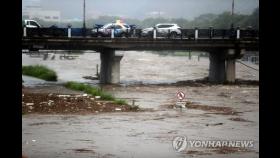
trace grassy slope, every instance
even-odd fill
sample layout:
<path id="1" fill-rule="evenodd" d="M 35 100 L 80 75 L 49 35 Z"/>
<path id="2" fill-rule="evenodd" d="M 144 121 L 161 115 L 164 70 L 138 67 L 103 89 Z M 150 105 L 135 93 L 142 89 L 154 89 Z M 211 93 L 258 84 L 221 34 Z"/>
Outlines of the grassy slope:
<path id="1" fill-rule="evenodd" d="M 71 89 L 80 91 L 84 91 L 86 93 L 90 94 L 94 96 L 100 96 L 102 100 L 106 100 L 113 101 L 113 103 L 118 104 L 127 105 L 127 102 L 125 100 L 119 99 L 114 98 L 112 95 L 103 91 L 99 88 L 90 86 L 90 85 L 85 84 L 76 82 L 74 82 L 70 81 L 72 82 L 67 82 L 65 85 L 65 87 Z"/>
<path id="2" fill-rule="evenodd" d="M 44 66 L 40 65 L 33 65 L 29 66 L 22 66 L 22 74 L 25 75 L 34 77 L 42 79 L 48 81 L 57 81 L 57 76 L 56 72 Z"/>

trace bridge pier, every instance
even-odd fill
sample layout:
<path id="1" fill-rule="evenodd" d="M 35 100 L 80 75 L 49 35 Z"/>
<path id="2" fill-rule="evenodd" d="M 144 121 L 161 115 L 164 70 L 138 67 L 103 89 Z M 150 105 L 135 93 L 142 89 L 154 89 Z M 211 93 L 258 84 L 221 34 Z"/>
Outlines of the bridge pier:
<path id="1" fill-rule="evenodd" d="M 236 68 L 235 59 L 230 59 L 226 60 L 226 82 L 230 83 L 234 83 L 236 78 Z"/>
<path id="2" fill-rule="evenodd" d="M 224 52 L 210 52 L 209 55 L 210 62 L 209 77 L 209 81 L 215 83 L 223 83 L 225 80 L 225 63 Z"/>
<path id="3" fill-rule="evenodd" d="M 226 53 L 226 82 L 230 83 L 234 83 L 236 78 L 236 66 L 235 61 L 236 63 L 236 58 L 238 58 L 240 54 L 240 52 L 234 49 L 228 49 Z"/>
<path id="4" fill-rule="evenodd" d="M 210 82 L 217 83 L 223 83 L 225 82 L 230 83 L 234 83 L 236 79 L 236 59 L 240 58 L 244 55 L 245 51 L 244 49 L 229 49 L 227 50 L 219 50 L 211 52 L 210 53 L 209 57 L 210 61 L 209 80 Z"/>
<path id="5" fill-rule="evenodd" d="M 101 51 L 100 52 L 101 65 L 100 76 L 100 83 L 106 84 L 109 83 L 116 84 L 120 82 L 120 62 L 123 56 L 121 55 L 115 55 L 115 50 L 111 49 L 105 49 Z"/>

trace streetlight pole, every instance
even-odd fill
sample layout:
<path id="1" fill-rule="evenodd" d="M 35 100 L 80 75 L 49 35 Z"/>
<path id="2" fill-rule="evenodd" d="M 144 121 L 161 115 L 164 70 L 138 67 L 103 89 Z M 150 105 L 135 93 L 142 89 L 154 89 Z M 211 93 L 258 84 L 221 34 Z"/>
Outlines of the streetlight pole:
<path id="1" fill-rule="evenodd" d="M 83 28 L 85 29 L 86 28 L 85 19 L 85 0 L 83 0 Z"/>
<path id="2" fill-rule="evenodd" d="M 234 13 L 234 0 L 232 0 L 232 5 L 231 18 L 231 26 L 233 29 L 234 24 L 233 26 Z"/>

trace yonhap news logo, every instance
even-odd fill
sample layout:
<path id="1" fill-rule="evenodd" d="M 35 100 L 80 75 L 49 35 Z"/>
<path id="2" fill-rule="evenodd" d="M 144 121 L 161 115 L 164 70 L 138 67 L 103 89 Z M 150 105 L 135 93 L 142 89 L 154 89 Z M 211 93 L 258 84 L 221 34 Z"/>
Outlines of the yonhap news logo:
<path id="1" fill-rule="evenodd" d="M 173 140 L 172 144 L 174 149 L 176 152 L 180 152 L 186 150 L 188 146 L 188 148 L 220 148 L 224 147 L 235 148 L 253 148 L 254 146 L 254 141 L 250 140 L 187 140 L 187 137 L 183 136 L 176 136 Z"/>
<path id="2" fill-rule="evenodd" d="M 173 147 L 176 152 L 180 152 L 186 149 L 187 145 L 187 138 L 184 136 L 178 136 L 174 138 L 173 141 Z"/>

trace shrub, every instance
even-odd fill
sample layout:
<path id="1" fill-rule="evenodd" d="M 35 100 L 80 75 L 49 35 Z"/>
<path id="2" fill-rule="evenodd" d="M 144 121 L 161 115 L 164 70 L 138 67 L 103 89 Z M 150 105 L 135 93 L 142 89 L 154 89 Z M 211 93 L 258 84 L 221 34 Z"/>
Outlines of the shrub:
<path id="1" fill-rule="evenodd" d="M 120 99 L 118 99 L 113 102 L 116 104 L 123 105 L 127 105 L 127 104 L 126 100 Z"/>
<path id="2" fill-rule="evenodd" d="M 56 72 L 44 66 L 40 65 L 36 65 L 32 66 L 33 65 L 29 66 L 22 66 L 22 74 L 25 75 L 34 77 L 42 79 L 48 81 L 57 81 L 57 77 Z"/>
<path id="3" fill-rule="evenodd" d="M 90 85 L 85 84 L 71 81 L 65 84 L 65 87 L 71 89 L 80 91 L 84 91 L 86 93 L 90 94 L 94 96 L 100 96 L 102 100 L 116 101 L 116 99 L 110 94 L 103 91 L 99 88 L 90 86 Z M 123 101 L 122 103 L 124 103 Z"/>

